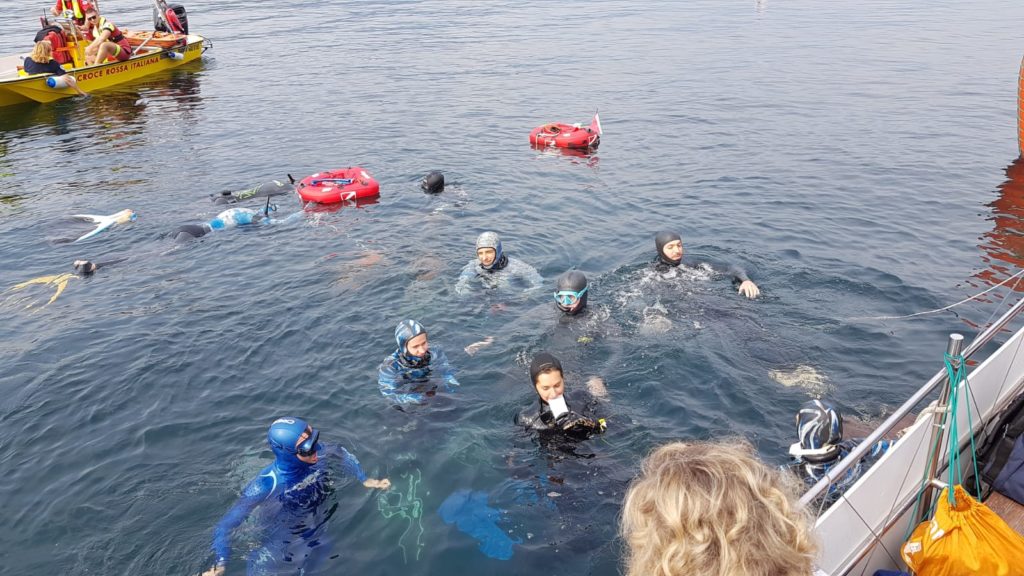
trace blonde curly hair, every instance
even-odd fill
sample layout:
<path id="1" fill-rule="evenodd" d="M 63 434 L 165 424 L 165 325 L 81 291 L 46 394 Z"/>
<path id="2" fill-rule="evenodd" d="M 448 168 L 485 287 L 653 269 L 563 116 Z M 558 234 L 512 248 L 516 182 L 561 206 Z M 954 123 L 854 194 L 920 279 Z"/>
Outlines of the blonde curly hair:
<path id="1" fill-rule="evenodd" d="M 730 440 L 725 442 L 671 443 L 657 448 L 643 462 L 641 475 L 633 481 L 626 494 L 621 522 L 621 532 L 628 546 L 625 562 L 627 576 L 809 576 L 817 547 L 810 533 L 811 519 L 797 503 L 798 489 L 793 480 L 758 460 L 751 446 L 743 441 Z"/>
<path id="2" fill-rule="evenodd" d="M 52 58 L 52 45 L 50 41 L 46 40 L 41 40 L 35 44 L 34 48 L 30 56 L 32 60 L 38 63 L 45 64 L 49 62 Z"/>

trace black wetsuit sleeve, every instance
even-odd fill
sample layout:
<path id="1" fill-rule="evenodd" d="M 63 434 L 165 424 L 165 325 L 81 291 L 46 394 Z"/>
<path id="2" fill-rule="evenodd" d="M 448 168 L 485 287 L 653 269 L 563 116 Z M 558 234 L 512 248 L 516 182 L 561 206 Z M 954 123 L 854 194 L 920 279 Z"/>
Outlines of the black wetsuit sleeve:
<path id="1" fill-rule="evenodd" d="M 696 268 L 703 264 L 710 266 L 715 273 L 721 275 L 728 277 L 735 284 L 740 284 L 751 279 L 747 273 L 746 269 L 734 263 L 723 263 L 708 259 L 702 258 L 692 260 L 685 257 L 683 262 L 686 266 Z"/>

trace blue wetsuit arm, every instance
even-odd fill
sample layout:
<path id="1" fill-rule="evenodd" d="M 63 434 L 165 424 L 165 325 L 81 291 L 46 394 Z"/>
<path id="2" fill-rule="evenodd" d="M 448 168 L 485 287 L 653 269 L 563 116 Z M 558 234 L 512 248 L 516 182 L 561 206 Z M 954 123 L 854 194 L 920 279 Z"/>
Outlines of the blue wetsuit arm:
<path id="1" fill-rule="evenodd" d="M 447 384 L 450 392 L 452 386 L 461 386 L 455 376 L 456 371 L 451 365 L 444 350 L 439 347 L 436 347 L 431 353 L 432 355 L 431 368 L 436 370 L 441 374 L 444 381 Z"/>
<path id="2" fill-rule="evenodd" d="M 212 547 L 216 555 L 217 565 L 226 563 L 230 555 L 230 541 L 233 530 L 243 523 L 253 510 L 257 507 L 272 494 L 277 484 L 272 471 L 266 471 L 251 481 L 246 487 L 234 505 L 220 520 L 214 530 Z"/>
<path id="3" fill-rule="evenodd" d="M 382 395 L 397 404 L 410 403 L 420 403 L 423 399 L 422 395 L 417 393 L 403 393 L 399 391 L 399 385 L 402 378 L 402 371 L 397 360 L 392 356 L 388 356 L 380 366 L 378 374 L 378 384 Z"/>
<path id="4" fill-rule="evenodd" d="M 340 467 L 344 473 L 354 477 L 358 479 L 360 483 L 367 481 L 367 476 L 363 470 L 357 458 L 342 446 L 334 444 L 328 444 L 325 451 L 334 458 L 338 458 Z"/>
<path id="5" fill-rule="evenodd" d="M 734 263 L 724 264 L 709 259 L 695 260 L 691 262 L 687 262 L 688 259 L 684 257 L 684 262 L 687 266 L 694 267 L 698 267 L 702 264 L 706 264 L 717 274 L 728 277 L 735 285 L 750 280 L 749 276 L 744 268 Z"/>

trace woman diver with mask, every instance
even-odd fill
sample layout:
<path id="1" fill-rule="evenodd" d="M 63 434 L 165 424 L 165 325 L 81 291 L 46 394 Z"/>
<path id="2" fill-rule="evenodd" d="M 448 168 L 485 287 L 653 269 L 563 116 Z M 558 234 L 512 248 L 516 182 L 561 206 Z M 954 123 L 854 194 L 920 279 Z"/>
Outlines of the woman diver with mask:
<path id="1" fill-rule="evenodd" d="M 562 367 L 558 359 L 546 352 L 541 352 L 535 356 L 530 366 L 531 381 L 538 398 L 537 407 L 523 411 L 517 417 L 515 422 L 527 428 L 545 433 L 558 434 L 571 439 L 582 440 L 603 432 L 606 426 L 604 420 L 580 414 L 570 407 L 566 398 Z M 589 393 L 596 399 L 607 399 L 607 390 L 602 380 L 595 376 L 589 379 L 588 384 Z M 583 401 L 579 406 L 587 406 L 594 403 Z"/>
<path id="2" fill-rule="evenodd" d="M 655 240 L 658 260 L 656 264 L 658 270 L 666 272 L 682 265 L 684 257 L 684 250 L 680 235 L 674 232 L 666 231 L 656 233 Z M 687 262 L 687 266 L 694 267 L 707 263 L 716 273 L 729 276 L 738 288 L 738 293 L 750 299 L 756 298 L 760 293 L 758 286 L 750 279 L 742 268 L 734 265 L 724 269 L 709 262 L 694 261 L 696 262 Z"/>
<path id="3" fill-rule="evenodd" d="M 398 324 L 395 330 L 395 339 L 399 347 L 381 363 L 378 374 L 378 383 L 382 394 L 396 404 L 416 404 L 423 403 L 425 398 L 435 394 L 437 386 L 430 383 L 431 376 L 439 376 L 448 392 L 452 392 L 459 383 L 445 353 L 440 347 L 429 344 L 426 330 L 415 320 L 404 320 Z"/>

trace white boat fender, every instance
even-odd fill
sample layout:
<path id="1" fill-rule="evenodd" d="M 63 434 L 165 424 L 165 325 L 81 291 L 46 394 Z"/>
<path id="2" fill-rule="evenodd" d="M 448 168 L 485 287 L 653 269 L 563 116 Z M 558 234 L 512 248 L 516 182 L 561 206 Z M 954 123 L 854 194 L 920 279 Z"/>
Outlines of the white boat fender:
<path id="1" fill-rule="evenodd" d="M 66 76 L 62 75 L 60 76 L 51 76 L 46 79 L 46 83 L 48 87 L 55 89 L 61 89 L 69 87 Z"/>
<path id="2" fill-rule="evenodd" d="M 171 50 L 173 51 L 168 51 L 164 53 L 167 58 L 174 60 L 179 61 L 184 59 L 184 54 L 180 52 L 175 51 Z"/>

